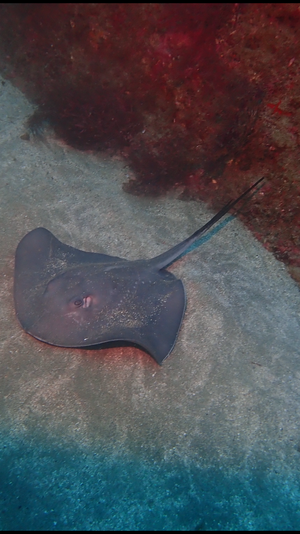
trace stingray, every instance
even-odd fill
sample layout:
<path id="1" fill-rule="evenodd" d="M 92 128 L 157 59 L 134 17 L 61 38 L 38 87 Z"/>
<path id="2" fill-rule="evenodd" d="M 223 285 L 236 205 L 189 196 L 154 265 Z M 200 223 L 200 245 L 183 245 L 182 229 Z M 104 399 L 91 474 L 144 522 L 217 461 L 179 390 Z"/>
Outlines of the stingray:
<path id="1" fill-rule="evenodd" d="M 196 240 L 222 217 L 264 179 L 262 178 L 237 198 L 227 203 L 212 219 L 186 239 L 169 250 L 151 259 L 129 261 L 125 259 L 104 254 L 83 251 L 62 243 L 47 229 L 40 227 L 33 230 L 23 237 L 16 250 L 14 292 L 16 314 L 24 330 L 39 340 L 59 347 L 83 347 L 90 348 L 107 344 L 131 344 L 146 350 L 160 365 L 174 347 L 186 308 L 186 297 L 183 282 L 165 269 L 182 255 Z"/>

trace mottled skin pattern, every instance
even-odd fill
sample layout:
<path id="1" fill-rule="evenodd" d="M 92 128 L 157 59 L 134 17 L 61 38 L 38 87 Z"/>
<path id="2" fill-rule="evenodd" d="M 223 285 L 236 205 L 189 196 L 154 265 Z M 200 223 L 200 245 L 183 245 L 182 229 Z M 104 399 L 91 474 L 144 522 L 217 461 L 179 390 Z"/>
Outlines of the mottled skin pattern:
<path id="1" fill-rule="evenodd" d="M 174 347 L 186 307 L 186 296 L 182 281 L 165 269 L 188 249 L 190 245 L 212 226 L 264 179 L 262 178 L 235 200 L 229 202 L 206 224 L 189 237 L 166 252 L 152 259 L 131 261 L 103 254 L 85 252 L 63 244 L 50 232 L 44 228 L 37 228 L 28 233 L 20 242 L 16 251 L 14 292 L 16 313 L 24 330 L 41 341 L 54 345 L 66 347 L 87 347 L 116 342 L 132 343 L 148 351 L 160 365 Z"/>

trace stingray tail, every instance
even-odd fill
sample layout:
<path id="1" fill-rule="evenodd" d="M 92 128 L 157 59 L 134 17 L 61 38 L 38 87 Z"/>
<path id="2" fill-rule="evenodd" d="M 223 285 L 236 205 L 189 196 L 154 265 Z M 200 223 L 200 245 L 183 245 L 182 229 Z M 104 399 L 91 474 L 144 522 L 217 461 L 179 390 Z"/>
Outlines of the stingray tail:
<path id="1" fill-rule="evenodd" d="M 172 263 L 181 255 L 201 236 L 206 232 L 226 214 L 232 208 L 241 200 L 248 195 L 250 191 L 254 189 L 264 178 L 263 176 L 236 199 L 229 201 L 215 216 L 202 227 L 195 232 L 189 237 L 180 243 L 176 245 L 164 253 L 150 260 L 153 266 L 155 265 L 157 269 L 161 269 L 166 267 Z"/>

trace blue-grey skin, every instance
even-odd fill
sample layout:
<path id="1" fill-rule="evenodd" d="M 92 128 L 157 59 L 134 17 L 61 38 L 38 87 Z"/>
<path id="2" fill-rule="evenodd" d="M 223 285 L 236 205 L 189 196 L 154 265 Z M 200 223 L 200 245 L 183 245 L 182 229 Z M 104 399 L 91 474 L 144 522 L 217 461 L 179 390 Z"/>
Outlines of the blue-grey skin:
<path id="1" fill-rule="evenodd" d="M 195 241 L 263 180 L 262 178 L 235 200 L 229 202 L 207 223 L 192 235 L 166 252 L 152 259 L 131 261 L 103 254 L 85 252 L 64 244 L 45 228 L 37 228 L 28 233 L 20 242 L 16 251 L 14 296 L 17 316 L 24 330 L 36 338 L 49 344 L 64 347 L 88 347 L 110 343 L 135 344 L 147 351 L 160 365 L 174 347 L 186 307 L 186 297 L 183 282 L 165 268 L 179 258 L 191 245 Z"/>

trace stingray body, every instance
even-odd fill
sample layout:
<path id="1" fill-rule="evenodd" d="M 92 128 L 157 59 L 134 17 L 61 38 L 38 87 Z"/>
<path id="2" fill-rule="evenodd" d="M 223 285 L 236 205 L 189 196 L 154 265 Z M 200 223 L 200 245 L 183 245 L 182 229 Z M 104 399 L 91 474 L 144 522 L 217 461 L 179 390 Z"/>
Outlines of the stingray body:
<path id="1" fill-rule="evenodd" d="M 225 206 L 206 224 L 191 236 L 168 251 L 152 259 L 131 261 L 103 254 L 85 252 L 64 244 L 45 228 L 37 228 L 28 233 L 21 241 L 16 249 L 14 296 L 17 316 L 24 330 L 36 338 L 49 344 L 64 347 L 88 347 L 117 342 L 135 344 L 147 351 L 160 365 L 173 349 L 186 307 L 186 298 L 183 283 L 165 268 L 173 262 L 197 239 L 222 217 L 238 202 L 250 192 L 263 179 L 260 179 L 237 199 L 230 202 Z"/>

